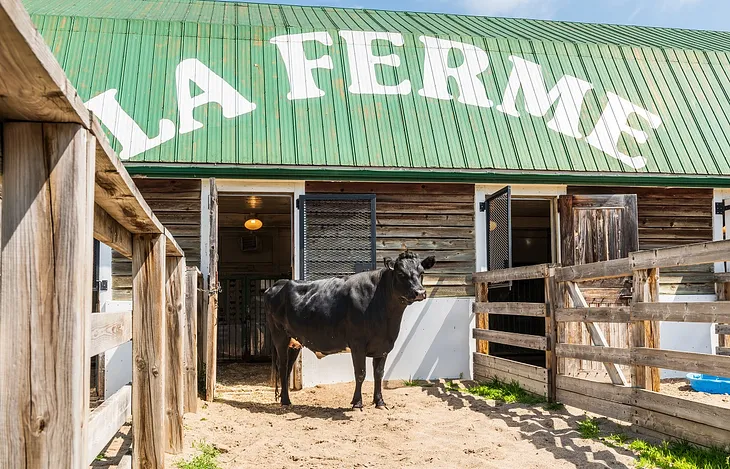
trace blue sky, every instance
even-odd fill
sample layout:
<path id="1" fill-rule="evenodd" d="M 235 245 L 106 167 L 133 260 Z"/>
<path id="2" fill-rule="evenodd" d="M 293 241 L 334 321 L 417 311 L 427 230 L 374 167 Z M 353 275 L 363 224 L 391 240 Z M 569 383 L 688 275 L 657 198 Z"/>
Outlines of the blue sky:
<path id="1" fill-rule="evenodd" d="M 518 17 L 574 21 L 610 23 L 689 28 L 695 29 L 730 30 L 730 0 L 272 0 L 265 3 L 286 3 L 300 5 L 319 5 L 366 8 L 388 9 Z"/>

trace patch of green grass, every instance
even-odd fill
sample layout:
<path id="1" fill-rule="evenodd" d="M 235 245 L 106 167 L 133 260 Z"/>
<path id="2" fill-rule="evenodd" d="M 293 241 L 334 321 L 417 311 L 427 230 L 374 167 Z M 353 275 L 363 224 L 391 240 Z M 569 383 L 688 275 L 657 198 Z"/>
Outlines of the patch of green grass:
<path id="1" fill-rule="evenodd" d="M 194 444 L 194 446 L 200 453 L 188 461 L 182 460 L 177 461 L 175 464 L 178 469 L 221 469 L 221 467 L 216 460 L 220 453 L 216 448 L 211 445 L 204 442 L 199 442 Z"/>
<path id="2" fill-rule="evenodd" d="M 618 433 L 614 434 L 611 434 L 604 438 L 606 441 L 617 445 L 626 445 L 629 439 L 630 438 L 626 435 L 622 433 Z"/>
<path id="3" fill-rule="evenodd" d="M 660 445 L 654 445 L 641 440 L 634 440 L 626 446 L 638 455 L 637 467 L 644 469 L 658 468 L 663 469 L 725 469 L 730 467 L 730 454 L 718 449 L 701 448 L 685 442 L 665 442 Z"/>
<path id="4" fill-rule="evenodd" d="M 544 398 L 528 392 L 521 388 L 517 382 L 507 383 L 497 379 L 488 382 L 480 383 L 474 387 L 467 388 L 467 392 L 485 398 L 504 402 L 509 404 L 514 403 L 519 403 L 531 405 L 541 404 L 545 402 Z"/>
<path id="5" fill-rule="evenodd" d="M 420 386 L 420 383 L 416 380 L 408 379 L 403 382 L 404 386 L 409 387 L 415 387 Z"/>
<path id="6" fill-rule="evenodd" d="M 445 389 L 448 391 L 460 391 L 461 387 L 460 389 L 459 385 L 450 380 L 448 380 L 445 385 Z"/>
<path id="7" fill-rule="evenodd" d="M 587 416 L 583 421 L 578 422 L 578 430 L 582 438 L 587 439 L 593 439 L 597 438 L 600 434 L 600 429 L 598 424 L 594 418 Z"/>
<path id="8" fill-rule="evenodd" d="M 560 411 L 564 410 L 565 406 L 561 403 L 557 402 L 548 402 L 543 405 L 544 409 L 548 411 Z"/>

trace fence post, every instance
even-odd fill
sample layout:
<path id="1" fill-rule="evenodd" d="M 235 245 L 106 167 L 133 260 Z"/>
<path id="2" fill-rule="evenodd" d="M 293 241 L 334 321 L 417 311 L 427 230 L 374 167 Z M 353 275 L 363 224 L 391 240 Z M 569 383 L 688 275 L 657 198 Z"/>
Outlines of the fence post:
<path id="1" fill-rule="evenodd" d="M 197 413 L 197 362 L 198 358 L 197 341 L 198 282 L 199 272 L 197 268 L 191 267 L 186 269 L 185 278 L 185 297 L 183 331 L 184 349 L 183 357 L 184 375 L 184 389 L 183 393 L 184 405 L 183 411 L 186 413 Z"/>
<path id="2" fill-rule="evenodd" d="M 89 359 L 90 337 L 95 156 L 95 137 L 77 124 L 6 123 L 3 127 L 3 149 L 4 195 L 2 215 L 2 281 L 0 301 L 0 375 L 3 383 L 0 389 L 0 468 L 62 468 L 78 469 L 88 467 L 86 432 L 88 415 L 90 378 Z"/>
<path id="3" fill-rule="evenodd" d="M 659 278 L 660 274 L 659 269 L 651 269 L 648 271 L 647 284 L 647 295 L 644 301 L 655 303 L 659 302 Z M 646 347 L 651 348 L 660 348 L 660 321 L 645 321 Z M 660 392 L 660 369 L 655 367 L 648 368 L 646 388 L 656 392 Z"/>
<path id="4" fill-rule="evenodd" d="M 730 282 L 721 282 L 717 284 L 717 289 L 718 301 L 730 301 Z M 725 349 L 730 347 L 730 334 L 718 334 L 718 348 Z M 719 355 L 721 351 L 717 349 L 716 353 Z"/>
<path id="5" fill-rule="evenodd" d="M 132 406 L 133 436 L 133 469 L 156 469 L 164 467 L 165 439 L 165 320 L 165 234 L 143 234 L 133 236 L 133 379 Z"/>
<path id="6" fill-rule="evenodd" d="M 186 263 L 184 257 L 166 257 L 166 289 L 165 293 L 166 311 L 166 333 L 165 388 L 165 400 L 166 414 L 165 427 L 167 442 L 167 451 L 176 454 L 181 453 L 183 448 L 183 402 L 184 398 L 183 373 L 183 341 L 185 285 L 184 279 Z"/>
<path id="7" fill-rule="evenodd" d="M 643 269 L 633 271 L 633 290 L 632 305 L 646 301 L 649 297 L 649 288 L 648 284 L 649 270 Z M 646 345 L 647 330 L 645 321 L 633 321 L 629 323 L 629 346 L 633 356 L 636 348 L 645 347 Z M 637 388 L 646 388 L 646 366 L 631 364 L 631 386 Z"/>
<path id="8" fill-rule="evenodd" d="M 476 301 L 482 303 L 488 303 L 488 283 L 484 282 L 478 282 L 476 285 Z M 482 329 L 489 330 L 489 317 L 488 313 L 477 313 L 476 322 L 478 329 Z M 476 348 L 477 352 L 489 355 L 489 342 L 482 340 L 476 340 Z"/>
<path id="9" fill-rule="evenodd" d="M 555 310 L 563 304 L 562 291 L 557 282 L 555 276 L 555 268 L 551 267 L 548 276 L 545 280 L 546 312 L 546 316 L 545 320 L 547 343 L 546 356 L 546 368 L 548 371 L 548 400 L 553 403 L 556 399 L 557 391 L 558 360 L 555 351 L 558 336 L 557 329 L 557 323 L 555 320 Z"/>

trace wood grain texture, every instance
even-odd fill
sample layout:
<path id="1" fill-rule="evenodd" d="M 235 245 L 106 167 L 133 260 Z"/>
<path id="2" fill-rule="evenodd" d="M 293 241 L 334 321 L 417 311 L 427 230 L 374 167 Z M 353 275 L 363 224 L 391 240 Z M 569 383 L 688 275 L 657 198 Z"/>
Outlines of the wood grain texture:
<path id="1" fill-rule="evenodd" d="M 132 255 L 132 242 L 131 233 L 108 214 L 99 206 L 95 204 L 94 213 L 94 238 L 105 244 L 127 258 L 131 259 Z"/>
<path id="2" fill-rule="evenodd" d="M 197 338 L 198 332 L 197 323 L 198 309 L 199 305 L 198 298 L 198 283 L 201 276 L 200 271 L 194 267 L 188 267 L 185 274 L 185 298 L 183 331 L 184 349 L 183 356 L 184 378 L 184 390 L 183 394 L 184 402 L 184 413 L 197 413 L 197 400 L 198 392 L 197 388 L 198 370 L 198 351 Z"/>
<path id="3" fill-rule="evenodd" d="M 488 303 L 488 283 L 484 282 L 475 283 L 476 289 L 476 302 L 483 304 Z M 483 330 L 489 330 L 489 320 L 488 313 L 476 313 L 476 327 Z M 488 355 L 489 353 L 489 345 L 488 341 L 482 340 L 477 338 L 476 343 L 476 351 L 483 354 Z"/>
<path id="4" fill-rule="evenodd" d="M 473 282 L 492 283 L 499 283 L 512 280 L 512 281 L 545 278 L 549 275 L 550 269 L 553 266 L 549 264 L 541 264 L 537 265 L 481 272 L 475 272 L 473 275 Z"/>
<path id="5" fill-rule="evenodd" d="M 693 244 L 668 248 L 643 251 L 632 253 L 630 257 L 631 261 L 631 265 L 633 269 L 647 269 L 696 265 L 730 260 L 730 240 L 717 241 Z"/>
<path id="6" fill-rule="evenodd" d="M 631 308 L 632 319 L 636 320 L 655 321 L 692 322 L 723 323 L 730 322 L 730 301 L 717 301 L 719 302 L 665 303 L 652 303 L 646 302 L 633 304 Z"/>
<path id="7" fill-rule="evenodd" d="M 4 191 L 2 217 L 2 294 L 0 298 L 0 375 L 7 378 L 0 387 L 0 467 L 17 468 L 84 468 L 87 464 L 87 426 L 90 380 L 89 357 L 92 293 L 93 223 L 94 137 L 81 126 L 72 124 L 4 123 L 3 128 Z"/>
<path id="8" fill-rule="evenodd" d="M 130 310 L 126 312 L 113 312 L 115 313 L 104 312 L 96 313 L 91 315 L 91 336 L 90 351 L 89 355 L 92 357 L 125 343 L 132 339 L 132 314 Z"/>
<path id="9" fill-rule="evenodd" d="M 495 378 L 507 383 L 515 381 L 524 389 L 529 392 L 545 397 L 547 397 L 548 388 L 547 385 L 547 380 L 535 380 L 516 375 L 508 371 L 503 371 L 497 368 L 483 366 L 476 363 L 474 365 L 474 379 L 477 381 L 487 381 Z"/>
<path id="10" fill-rule="evenodd" d="M 166 335 L 165 280 L 165 238 L 163 234 L 133 235 L 133 349 L 133 391 L 132 395 L 133 443 L 133 465 L 135 469 L 153 469 L 164 468 L 164 455 L 166 447 L 165 434 L 165 365 Z"/>
<path id="11" fill-rule="evenodd" d="M 88 424 L 88 440 L 87 465 L 91 465 L 94 461 L 131 415 L 132 402 L 132 394 L 131 385 L 125 385 L 110 397 L 105 400 L 102 404 L 91 412 Z"/>
<path id="12" fill-rule="evenodd" d="M 208 287 L 206 330 L 206 377 L 205 400 L 212 401 L 215 397 L 217 358 L 217 323 L 219 278 L 218 273 L 218 195 L 215 179 L 211 177 L 210 182 L 209 217 L 210 221 Z"/>
<path id="13" fill-rule="evenodd" d="M 485 330 L 476 328 L 473 331 L 473 337 L 476 339 L 492 342 L 537 350 L 546 350 L 547 346 L 547 342 L 546 337 L 540 336 L 507 332 L 489 330 Z"/>
<path id="14" fill-rule="evenodd" d="M 184 334 L 185 270 L 185 259 L 181 257 L 167 257 L 166 262 L 165 305 L 166 314 L 165 391 L 165 431 L 167 443 L 167 451 L 173 454 L 180 454 L 183 449 L 184 380 Z"/>
<path id="15" fill-rule="evenodd" d="M 631 307 L 592 307 L 588 308 L 561 308 L 556 311 L 555 316 L 557 322 L 583 322 L 587 321 L 592 322 L 607 322 L 611 323 L 618 322 L 629 322 L 631 319 Z"/>
<path id="16" fill-rule="evenodd" d="M 484 302 L 475 302 L 472 309 L 474 313 L 480 313 L 504 315 L 509 315 L 535 317 L 545 317 L 546 313 L 546 308 L 545 304 L 537 303 L 526 303 L 514 302 L 510 303 Z"/>
<path id="17" fill-rule="evenodd" d="M 501 371 L 537 381 L 547 381 L 548 375 L 548 370 L 544 368 L 515 361 L 479 353 L 475 352 L 473 355 L 474 363 L 485 368 L 492 368 Z"/>

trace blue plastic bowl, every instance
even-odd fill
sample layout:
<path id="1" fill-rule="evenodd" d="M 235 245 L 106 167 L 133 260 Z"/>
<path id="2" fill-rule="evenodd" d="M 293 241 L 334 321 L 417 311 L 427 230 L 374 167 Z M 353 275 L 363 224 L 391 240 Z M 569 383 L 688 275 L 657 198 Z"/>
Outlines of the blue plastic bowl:
<path id="1" fill-rule="evenodd" d="M 694 373 L 688 373 L 686 376 L 690 383 L 690 385 L 695 391 L 713 394 L 730 394 L 730 379 L 728 378 L 720 377 L 709 375 Z"/>

